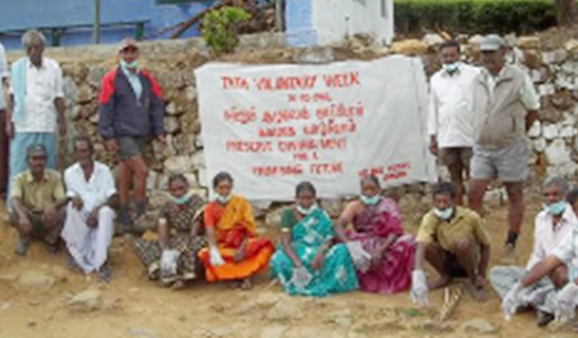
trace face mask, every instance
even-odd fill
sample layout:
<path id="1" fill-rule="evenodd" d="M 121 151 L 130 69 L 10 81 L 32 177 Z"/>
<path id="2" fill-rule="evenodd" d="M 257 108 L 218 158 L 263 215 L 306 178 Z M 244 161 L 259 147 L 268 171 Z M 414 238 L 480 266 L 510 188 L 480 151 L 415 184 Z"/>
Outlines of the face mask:
<path id="1" fill-rule="evenodd" d="M 138 67 L 138 63 L 137 60 L 133 60 L 132 62 L 128 63 L 123 59 L 120 60 L 120 65 L 124 68 L 129 68 L 136 69 Z"/>
<path id="2" fill-rule="evenodd" d="M 453 73 L 459 69 L 459 64 L 458 62 L 454 62 L 452 63 L 446 63 L 442 64 L 442 68 L 447 72 L 451 74 L 452 73 Z"/>
<path id="3" fill-rule="evenodd" d="M 307 209 L 304 208 L 299 205 L 296 206 L 297 211 L 301 214 L 303 215 L 307 215 L 309 214 L 317 208 L 318 207 L 314 204 Z"/>
<path id="4" fill-rule="evenodd" d="M 192 192 L 187 193 L 179 198 L 172 196 L 171 197 L 172 202 L 176 204 L 177 205 L 183 205 L 187 203 L 188 203 L 192 195 Z"/>
<path id="5" fill-rule="evenodd" d="M 544 209 L 551 215 L 556 216 L 560 215 L 564 212 L 566 207 L 566 203 L 562 201 L 561 201 L 547 205 L 544 205 Z"/>
<path id="6" fill-rule="evenodd" d="M 442 209 L 434 208 L 434 212 L 437 217 L 444 221 L 445 221 L 449 220 L 452 216 L 454 211 L 452 207 L 447 207 L 449 208 Z"/>
<path id="7" fill-rule="evenodd" d="M 230 194 L 226 196 L 225 196 L 218 194 L 216 200 L 222 204 L 225 204 L 230 200 L 231 196 Z"/>
<path id="8" fill-rule="evenodd" d="M 381 200 L 381 196 L 379 195 L 375 195 L 371 197 L 368 197 L 362 194 L 360 197 L 361 202 L 365 205 L 371 206 L 375 205 Z"/>

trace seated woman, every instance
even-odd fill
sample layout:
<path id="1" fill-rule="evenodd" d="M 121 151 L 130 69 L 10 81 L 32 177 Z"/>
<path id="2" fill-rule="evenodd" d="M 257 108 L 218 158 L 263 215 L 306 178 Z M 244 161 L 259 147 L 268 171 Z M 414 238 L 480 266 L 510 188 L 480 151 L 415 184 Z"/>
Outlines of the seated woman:
<path id="1" fill-rule="evenodd" d="M 411 234 L 404 235 L 401 223 L 400 211 L 395 201 L 380 196 L 381 188 L 378 179 L 374 176 L 367 176 L 361 180 L 361 187 L 362 193 L 359 199 L 349 203 L 336 223 L 336 236 L 351 249 L 354 244 L 360 244 L 359 249 L 364 251 L 369 259 L 365 264 L 356 264 L 360 286 L 360 290 L 368 292 L 388 294 L 393 294 L 404 290 L 410 286 L 415 243 Z M 345 231 L 344 227 L 352 223 L 354 231 Z"/>
<path id="2" fill-rule="evenodd" d="M 249 290 L 252 286 L 251 276 L 266 267 L 273 252 L 274 248 L 269 240 L 257 237 L 252 207 L 248 201 L 242 197 L 231 194 L 233 186 L 233 178 L 227 172 L 222 172 L 213 177 L 213 187 L 217 195 L 216 200 L 208 204 L 204 210 L 203 217 L 207 240 L 209 246 L 202 249 L 199 253 L 199 257 L 204 265 L 207 282 L 222 281 L 233 281 L 231 286 Z"/>
<path id="3" fill-rule="evenodd" d="M 142 238 L 134 240 L 133 245 L 135 252 L 147 270 L 150 280 L 159 280 L 165 285 L 171 285 L 175 288 L 183 287 L 185 281 L 195 279 L 200 271 L 202 272 L 200 264 L 197 259 L 197 252 L 206 245 L 205 237 L 199 235 L 200 222 L 196 221 L 202 210 L 204 203 L 202 198 L 189 192 L 189 185 L 184 175 L 175 175 L 170 177 L 168 182 L 171 199 L 160 211 L 157 234 L 145 233 Z M 172 260 L 173 269 L 169 268 Z"/>
<path id="4" fill-rule="evenodd" d="M 277 276 L 285 291 L 291 295 L 323 296 L 357 289 L 358 283 L 353 264 L 345 244 L 334 244 L 334 234 L 332 222 L 327 213 L 315 205 L 316 190 L 310 182 L 301 182 L 296 189 L 296 196 L 297 202 L 295 206 L 284 211 L 281 222 L 281 245 L 274 254 L 271 263 L 272 272 Z"/>

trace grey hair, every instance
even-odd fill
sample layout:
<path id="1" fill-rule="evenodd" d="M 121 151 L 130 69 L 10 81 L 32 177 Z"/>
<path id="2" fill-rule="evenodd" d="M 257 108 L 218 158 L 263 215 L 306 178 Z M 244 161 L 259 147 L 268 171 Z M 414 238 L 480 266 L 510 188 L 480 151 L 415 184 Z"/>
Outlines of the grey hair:
<path id="1" fill-rule="evenodd" d="M 566 194 L 570 188 L 570 187 L 566 179 L 562 177 L 557 176 L 557 177 L 548 178 L 544 183 L 543 185 L 543 189 L 545 189 L 553 186 L 559 189 L 559 190 L 562 195 L 566 195 Z"/>
<path id="2" fill-rule="evenodd" d="M 21 40 L 22 46 L 26 48 L 30 46 L 34 38 L 38 38 L 42 43 L 44 47 L 46 44 L 46 39 L 43 33 L 35 29 L 31 29 L 24 33 Z"/>

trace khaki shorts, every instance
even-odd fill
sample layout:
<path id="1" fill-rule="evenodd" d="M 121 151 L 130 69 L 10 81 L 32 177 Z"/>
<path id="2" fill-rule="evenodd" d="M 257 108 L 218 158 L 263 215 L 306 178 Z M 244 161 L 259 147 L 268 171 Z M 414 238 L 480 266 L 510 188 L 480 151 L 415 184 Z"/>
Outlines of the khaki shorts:
<path id="1" fill-rule="evenodd" d="M 470 177 L 474 179 L 492 179 L 497 178 L 504 182 L 523 182 L 528 176 L 529 170 L 528 166 L 529 152 L 528 144 L 525 139 L 517 140 L 506 146 L 497 148 L 493 147 L 474 146 L 470 170 Z"/>
<path id="2" fill-rule="evenodd" d="M 459 163 L 461 163 L 464 168 L 470 168 L 470 161 L 472 157 L 472 148 L 468 147 L 449 147 L 447 148 L 440 148 L 439 158 L 444 166 L 448 167 L 453 166 Z"/>

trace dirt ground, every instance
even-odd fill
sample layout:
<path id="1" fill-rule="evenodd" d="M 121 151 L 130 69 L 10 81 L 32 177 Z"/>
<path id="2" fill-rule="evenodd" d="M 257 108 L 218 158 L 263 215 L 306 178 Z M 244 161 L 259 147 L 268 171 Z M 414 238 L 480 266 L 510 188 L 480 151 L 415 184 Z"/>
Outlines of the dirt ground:
<path id="1" fill-rule="evenodd" d="M 430 308 L 417 311 L 411 303 L 407 292 L 394 296 L 373 295 L 357 292 L 320 299 L 289 297 L 283 294 L 279 286 L 270 284 L 267 274 L 261 275 L 252 291 L 230 290 L 219 284 L 208 285 L 201 281 L 184 290 L 178 291 L 162 288 L 148 281 L 142 268 L 130 248 L 130 239 L 116 238 L 112 249 L 113 279 L 109 285 L 99 285 L 95 279 L 63 270 L 66 258 L 62 251 L 57 257 L 50 257 L 43 246 L 35 243 L 26 258 L 13 257 L 13 249 L 17 239 L 14 231 L 7 226 L 0 226 L 0 337 L 87 337 L 142 337 L 146 338 L 199 337 L 378 337 L 388 336 L 397 337 L 431 336 L 468 337 L 479 335 L 462 328 L 463 323 L 481 317 L 494 327 L 486 336 L 505 337 L 575 337 L 576 333 L 553 333 L 536 327 L 534 312 L 519 314 L 508 324 L 502 318 L 499 300 L 493 292 L 489 290 L 490 300 L 483 304 L 476 303 L 465 294 L 451 319 L 443 325 L 431 320 L 435 316 L 442 301 L 442 291 L 430 292 Z M 506 209 L 495 202 L 488 204 L 487 226 L 496 245 L 492 247 L 491 266 L 497 263 L 505 233 Z M 97 288 L 102 294 L 102 304 L 93 312 L 81 312 L 72 308 L 67 304 L 72 296 L 89 288 Z M 531 203 L 519 244 L 520 264 L 526 260 L 532 245 L 532 219 L 536 214 L 539 203 Z M 28 270 L 57 277 L 55 284 L 42 290 L 20 285 L 16 280 Z M 424 210 L 426 206 L 416 205 L 418 199 L 406 197 L 401 202 L 406 219 L 417 220 L 416 210 Z M 408 231 L 415 232 L 416 224 L 406 224 Z"/>

